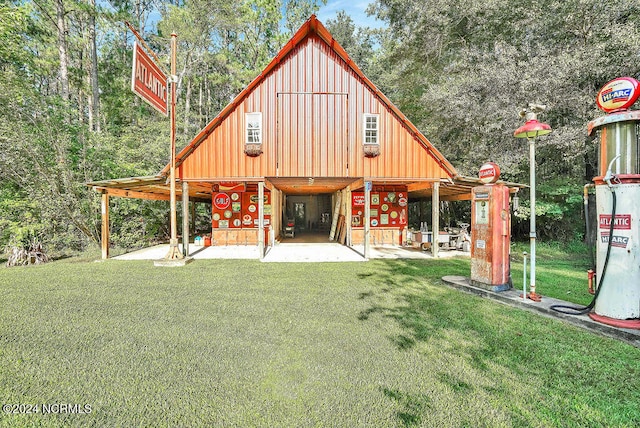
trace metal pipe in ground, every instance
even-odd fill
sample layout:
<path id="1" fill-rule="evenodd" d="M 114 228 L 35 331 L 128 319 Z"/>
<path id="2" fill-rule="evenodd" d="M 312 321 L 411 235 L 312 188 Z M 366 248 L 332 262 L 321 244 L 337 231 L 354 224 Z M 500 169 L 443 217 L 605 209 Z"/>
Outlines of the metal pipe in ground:
<path id="1" fill-rule="evenodd" d="M 523 252 L 523 290 L 522 297 L 525 302 L 527 298 L 526 288 L 527 280 L 527 252 Z"/>

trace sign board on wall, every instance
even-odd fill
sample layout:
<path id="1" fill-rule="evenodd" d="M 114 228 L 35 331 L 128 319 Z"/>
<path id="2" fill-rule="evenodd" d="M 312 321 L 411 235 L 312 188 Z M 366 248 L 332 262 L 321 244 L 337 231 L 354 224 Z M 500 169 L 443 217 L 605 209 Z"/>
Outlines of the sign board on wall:
<path id="1" fill-rule="evenodd" d="M 134 43 L 132 74 L 132 90 L 153 107 L 165 116 L 168 114 L 167 103 L 168 96 L 167 83 L 167 77 L 151 59 L 137 42 Z"/>

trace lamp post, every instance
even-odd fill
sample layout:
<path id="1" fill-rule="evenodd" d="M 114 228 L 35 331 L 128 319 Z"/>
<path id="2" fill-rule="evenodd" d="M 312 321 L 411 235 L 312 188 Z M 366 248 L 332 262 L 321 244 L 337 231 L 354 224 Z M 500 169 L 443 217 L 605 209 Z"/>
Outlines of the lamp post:
<path id="1" fill-rule="evenodd" d="M 526 123 L 514 132 L 514 137 L 519 138 L 527 138 L 529 143 L 530 159 L 530 204 L 531 208 L 530 221 L 530 267 L 531 271 L 530 278 L 530 291 L 526 298 L 539 302 L 542 297 L 536 293 L 536 287 L 535 283 L 536 279 L 535 271 L 536 263 L 536 209 L 535 200 L 536 190 L 535 167 L 535 141 L 536 137 L 548 134 L 552 132 L 550 125 L 537 121 L 537 114 L 545 110 L 547 106 L 536 104 L 529 104 L 528 108 L 523 109 L 520 113 L 520 117 L 525 118 Z"/>

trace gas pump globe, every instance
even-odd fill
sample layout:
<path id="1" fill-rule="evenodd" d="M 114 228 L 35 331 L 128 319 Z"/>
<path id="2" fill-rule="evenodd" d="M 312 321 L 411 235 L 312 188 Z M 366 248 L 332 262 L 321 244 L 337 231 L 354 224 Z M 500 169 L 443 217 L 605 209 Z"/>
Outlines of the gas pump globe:
<path id="1" fill-rule="evenodd" d="M 640 131 L 640 111 L 626 110 L 640 97 L 639 84 L 635 79 L 624 77 L 610 82 L 601 89 L 597 97 L 597 106 L 608 114 L 587 124 L 589 135 L 597 131 L 599 135 L 599 176 L 593 179 L 596 189 L 597 219 L 597 286 L 595 298 L 594 312 L 589 314 L 594 320 L 618 327 L 640 329 L 640 202 Z"/>

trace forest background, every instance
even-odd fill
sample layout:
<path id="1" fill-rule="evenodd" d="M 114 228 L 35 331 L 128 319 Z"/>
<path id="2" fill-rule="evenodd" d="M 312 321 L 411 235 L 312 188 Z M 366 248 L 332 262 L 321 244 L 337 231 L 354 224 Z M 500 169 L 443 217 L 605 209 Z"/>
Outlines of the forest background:
<path id="1" fill-rule="evenodd" d="M 157 174 L 169 161 L 169 121 L 142 102 L 130 90 L 131 60 L 134 37 L 122 22 L 132 22 L 168 69 L 170 33 L 178 33 L 178 150 L 182 147 L 260 72 L 301 24 L 325 2 L 321 0 L 217 0 L 211 1 L 113 0 L 2 1 L 0 11 L 0 249 L 42 243 L 51 253 L 84 250 L 100 241 L 100 197 L 83 184 L 88 181 Z M 504 179 L 528 184 L 528 144 L 513 137 L 513 131 L 523 123 L 518 111 L 532 101 L 548 105 L 540 119 L 550 124 L 555 132 L 536 141 L 538 188 L 536 212 L 541 238 L 566 242 L 584 239 L 581 187 L 597 174 L 597 142 L 585 135 L 587 122 L 604 114 L 596 109 L 595 96 L 600 87 L 615 77 L 640 75 L 640 4 L 635 0 L 464 0 L 374 0 L 367 11 L 386 24 L 385 28 L 359 28 L 345 12 L 324 23 L 362 70 L 430 140 L 463 175 L 474 175 L 481 164 L 490 160 L 500 164 Z M 168 203 L 114 197 L 111 210 L 112 244 L 126 248 L 139 247 L 168 237 Z M 528 236 L 528 193 L 523 190 L 521 207 L 514 219 L 515 238 Z"/>

